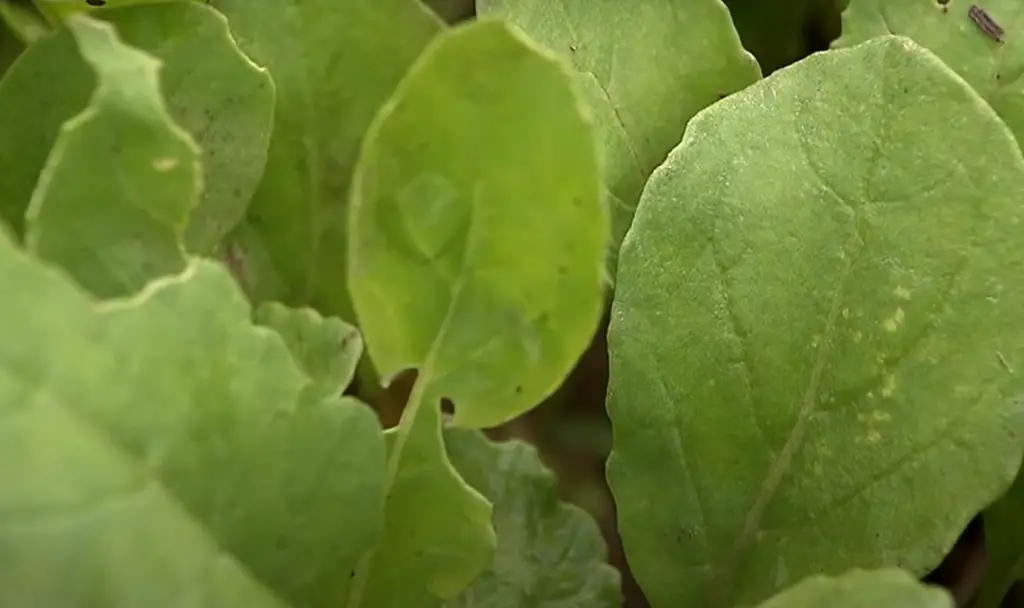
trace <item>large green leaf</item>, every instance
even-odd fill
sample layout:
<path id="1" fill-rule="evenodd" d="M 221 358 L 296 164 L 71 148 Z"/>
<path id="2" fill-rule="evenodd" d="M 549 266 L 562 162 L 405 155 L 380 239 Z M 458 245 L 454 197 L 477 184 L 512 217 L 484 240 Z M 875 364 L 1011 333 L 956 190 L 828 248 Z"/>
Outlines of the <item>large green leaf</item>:
<path id="1" fill-rule="evenodd" d="M 219 240 L 242 218 L 261 175 L 269 142 L 275 94 L 268 74 L 248 61 L 232 41 L 224 18 L 209 7 L 196 3 L 170 3 L 94 12 L 116 26 L 121 39 L 161 60 L 160 86 L 173 118 L 193 136 L 202 151 L 204 186 L 201 198 L 191 215 L 185 237 L 188 251 L 210 254 Z M 0 214 L 21 236 L 26 205 L 62 125 L 86 106 L 96 83 L 92 70 L 82 59 L 65 27 L 52 36 L 34 43 L 0 83 L 0 116 L 31 116 L 32 120 L 2 120 L 0 126 Z"/>
<path id="2" fill-rule="evenodd" d="M 611 272 L 615 272 L 618 246 L 631 221 L 640 193 L 651 172 L 680 140 L 687 122 L 700 110 L 726 95 L 749 85 L 761 76 L 753 57 L 743 49 L 722 0 L 662 0 L 638 3 L 606 0 L 476 0 L 480 15 L 502 17 L 519 27 L 531 37 L 569 60 L 577 70 L 577 79 L 598 124 L 604 148 L 606 171 L 605 179 L 612 211 Z"/>
<path id="3" fill-rule="evenodd" d="M 852 570 L 834 578 L 819 576 L 810 577 L 761 604 L 760 608 L 955 608 L 955 603 L 949 593 L 940 588 L 923 585 L 905 572 L 897 569 L 886 569 L 872 571 Z"/>
<path id="4" fill-rule="evenodd" d="M 983 584 L 978 597 L 970 608 L 999 608 L 1005 596 L 1014 583 L 1024 579 L 1024 472 L 1021 472 L 1009 491 L 984 512 L 985 548 L 988 563 Z"/>
<path id="5" fill-rule="evenodd" d="M 499 424 L 529 409 L 557 387 L 587 345 L 599 321 L 602 305 L 603 263 L 608 227 L 594 134 L 564 66 L 497 21 L 482 21 L 444 33 L 428 48 L 370 127 L 353 183 L 349 268 L 350 288 L 368 351 L 385 379 L 410 366 L 420 371 L 400 425 L 390 434 L 390 472 L 394 483 L 389 497 L 385 537 L 375 558 L 367 564 L 369 605 L 420 606 L 426 599 L 414 595 L 425 586 L 441 599 L 453 597 L 487 565 L 493 542 L 488 503 L 463 483 L 446 458 L 441 439 L 439 401 L 443 396 L 455 401 L 455 423 L 475 427 Z"/>
<path id="6" fill-rule="evenodd" d="M 0 604 L 6 606 L 117 607 L 339 607 L 351 580 L 345 575 L 379 535 L 384 498 L 385 454 L 379 425 L 370 409 L 352 400 L 311 400 L 304 378 L 277 334 L 250 324 L 248 305 L 226 272 L 212 262 L 194 262 L 184 274 L 157 282 L 132 299 L 97 306 L 55 271 L 19 252 L 6 236 L 0 237 L 0 279 L 6 287 L 0 308 L 0 358 L 4 371 L 0 385 L 0 479 Z"/>
<path id="7" fill-rule="evenodd" d="M 908 0 L 852 0 L 842 15 L 842 35 L 833 45 L 839 47 L 854 45 L 876 36 L 891 34 L 904 35 L 933 52 L 970 84 L 982 95 L 1009 126 L 1019 141 L 1024 141 L 1024 79 L 1019 77 L 1024 70 L 1024 7 L 1018 0 L 989 0 L 981 4 L 995 21 L 1006 30 L 1005 44 L 1001 44 L 984 33 L 968 16 L 969 3 L 956 1 L 945 3 Z"/>
<path id="8" fill-rule="evenodd" d="M 1024 161 L 1011 133 L 984 101 L 936 57 L 904 37 L 886 37 L 849 49 L 814 55 L 697 115 L 681 143 L 650 180 L 625 245 L 609 337 L 611 360 L 609 407 L 615 434 L 608 475 L 619 509 L 620 529 L 632 569 L 654 607 L 750 604 L 811 573 L 835 574 L 851 567 L 898 566 L 922 575 L 940 561 L 971 517 L 1008 487 L 1021 464 L 1024 409 L 1008 397 L 1019 393 L 1024 377 L 1007 369 L 1024 361 L 1024 288 L 1019 231 L 1023 221 Z"/>
<path id="9" fill-rule="evenodd" d="M 443 433 L 449 457 L 463 478 L 494 504 L 493 520 L 498 539 L 496 557 L 490 568 L 457 598 L 444 604 L 448 608 L 491 606 L 529 606 L 533 608 L 613 608 L 621 605 L 619 573 L 606 563 L 607 548 L 599 528 L 590 516 L 577 507 L 560 502 L 555 476 L 541 462 L 535 449 L 519 440 L 493 444 L 480 431 L 450 428 Z"/>
<path id="10" fill-rule="evenodd" d="M 189 136 L 173 122 L 161 96 L 157 61 L 151 56 L 123 44 L 109 24 L 84 18 L 72 18 L 66 22 L 83 58 L 97 74 L 97 88 L 87 109 L 63 125 L 42 173 L 26 214 L 26 246 L 36 255 L 64 267 L 89 292 L 104 299 L 135 293 L 154 278 L 183 271 L 186 261 L 180 240 L 190 213 L 198 198 L 201 176 L 199 151 Z"/>
<path id="11" fill-rule="evenodd" d="M 416 0 L 281 0 L 274 2 L 243 0 L 213 0 L 212 4 L 227 16 L 240 45 L 254 60 L 271 71 L 277 90 L 275 124 L 267 166 L 249 213 L 245 236 L 239 243 L 243 258 L 269 262 L 255 278 L 266 283 L 249 286 L 254 294 L 296 306 L 311 305 L 324 314 L 354 320 L 345 278 L 349 184 L 361 141 L 370 121 L 427 43 L 443 27 L 438 18 Z"/>

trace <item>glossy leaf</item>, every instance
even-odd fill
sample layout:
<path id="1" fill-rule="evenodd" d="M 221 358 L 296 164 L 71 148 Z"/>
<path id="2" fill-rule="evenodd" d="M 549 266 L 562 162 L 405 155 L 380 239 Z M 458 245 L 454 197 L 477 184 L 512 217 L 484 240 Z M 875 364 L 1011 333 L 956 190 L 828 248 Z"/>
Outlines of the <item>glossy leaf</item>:
<path id="1" fill-rule="evenodd" d="M 384 445 L 376 418 L 368 408 L 351 400 L 309 398 L 306 381 L 277 334 L 249 323 L 249 307 L 229 276 L 213 262 L 193 262 L 184 274 L 156 282 L 135 298 L 97 306 L 60 274 L 22 253 L 6 236 L 0 238 L 0 276 L 7 288 L 0 307 L 0 357 L 6 370 L 0 383 L 0 415 L 4 420 L 0 450 L 0 604 L 7 606 L 116 607 L 339 607 L 351 579 L 344 575 L 375 540 L 380 530 L 384 495 Z"/>
<path id="2" fill-rule="evenodd" d="M 125 42 L 160 59 L 160 87 L 172 116 L 193 138 L 202 150 L 203 188 L 201 199 L 191 214 L 184 238 L 189 252 L 209 254 L 224 235 L 241 219 L 263 170 L 274 108 L 274 91 L 269 76 L 243 56 L 230 37 L 224 18 L 204 4 L 185 2 L 93 12 L 114 25 Z M 79 56 L 73 41 L 64 28 L 33 45 L 0 83 L 0 116 L 32 116 L 32 120 L 0 120 L 0 176 L 0 214 L 22 235 L 25 209 L 62 124 L 85 108 L 96 83 L 90 68 Z"/>
<path id="3" fill-rule="evenodd" d="M 183 271 L 186 261 L 179 241 L 200 189 L 199 152 L 190 137 L 173 122 L 161 97 L 157 59 L 122 43 L 111 25 L 82 17 L 66 21 L 84 60 L 96 73 L 97 87 L 88 108 L 62 126 L 26 214 L 26 245 L 35 255 L 64 267 L 86 290 L 103 299 L 131 294 L 143 288 L 151 279 Z"/>
<path id="4" fill-rule="evenodd" d="M 1003 43 L 998 42 L 982 31 L 967 15 L 971 2 L 950 2 L 944 5 L 937 2 L 916 2 L 909 0 L 852 0 L 842 16 L 842 36 L 833 43 L 838 47 L 850 46 L 879 35 L 895 34 L 906 36 L 933 52 L 984 97 L 1011 129 L 1019 141 L 1024 141 L 1024 81 L 1019 76 L 1024 69 L 1024 13 L 1016 0 L 989 0 L 980 4 L 1006 32 Z"/>
<path id="5" fill-rule="evenodd" d="M 252 293 L 295 306 L 311 305 L 324 314 L 354 320 L 345 277 L 349 186 L 360 143 L 371 119 L 427 44 L 443 27 L 438 18 L 416 0 L 317 0 L 262 2 L 247 0 L 212 0 L 213 5 L 227 16 L 237 40 L 251 58 L 271 71 L 277 91 L 274 131 L 266 169 L 249 211 L 245 238 L 239 242 L 244 260 L 258 260 L 263 270 L 255 278 L 270 282 L 251 285 Z"/>
<path id="6" fill-rule="evenodd" d="M 871 571 L 853 570 L 836 577 L 813 576 L 804 580 L 760 605 L 760 608 L 955 608 L 955 603 L 950 595 L 942 588 L 923 585 L 905 572 L 896 569 Z"/>
<path id="7" fill-rule="evenodd" d="M 313 382 L 313 389 L 320 398 L 340 395 L 351 382 L 359 359 L 362 353 L 362 340 L 356 328 L 336 318 L 330 317 L 325 318 L 313 309 L 292 309 L 274 301 L 259 306 L 254 314 L 256 323 L 273 329 L 282 336 L 300 367 Z"/>
<path id="8" fill-rule="evenodd" d="M 491 442 L 479 431 L 450 428 L 443 433 L 449 457 L 463 478 L 494 504 L 493 520 L 498 539 L 495 561 L 473 584 L 456 598 L 444 604 L 448 608 L 490 606 L 529 606 L 537 608 L 616 608 L 622 603 L 619 573 L 607 563 L 607 546 L 595 521 L 578 507 L 559 502 L 556 476 L 543 465 L 534 447 L 519 441 Z"/>
<path id="9" fill-rule="evenodd" d="M 537 41 L 569 60 L 576 69 L 578 83 L 598 124 L 604 148 L 606 171 L 605 179 L 612 212 L 611 273 L 615 272 L 618 247 L 631 221 L 640 193 L 651 172 L 680 141 L 687 121 L 699 111 L 725 95 L 744 88 L 761 77 L 755 59 L 743 49 L 722 0 L 667 0 L 637 4 L 612 0 L 477 0 L 478 13 L 510 21 Z"/>
<path id="10" fill-rule="evenodd" d="M 935 56 L 905 38 L 886 37 L 849 49 L 814 55 L 697 115 L 682 142 L 650 179 L 624 248 L 609 340 L 611 359 L 609 406 L 615 436 L 609 471 L 626 554 L 652 606 L 729 606 L 754 603 L 811 573 L 837 574 L 851 567 L 902 567 L 920 576 L 938 564 L 973 515 L 1009 487 L 1021 462 L 1024 407 L 1007 399 L 1024 388 L 1010 368 L 1024 360 L 1024 284 L 1019 279 L 1024 259 L 1018 236 L 1024 213 L 1017 194 L 1024 189 L 1024 159 L 1010 132 L 985 102 Z"/>
<path id="11" fill-rule="evenodd" d="M 499 424 L 537 404 L 561 382 L 587 344 L 598 323 L 602 305 L 603 261 L 608 229 L 594 136 L 564 67 L 498 21 L 483 21 L 443 33 L 424 53 L 370 127 L 354 179 L 350 231 L 349 284 L 368 352 L 386 379 L 405 368 L 418 367 L 418 378 L 399 426 L 390 433 L 389 455 L 393 484 L 387 508 L 385 538 L 366 570 L 368 605 L 423 605 L 416 592 L 425 587 L 439 600 L 454 597 L 487 566 L 494 543 L 488 503 L 459 478 L 444 454 L 438 405 L 442 396 L 454 400 L 456 424 L 482 426 Z"/>
<path id="12" fill-rule="evenodd" d="M 1020 473 L 1008 492 L 986 510 L 983 517 L 985 532 L 985 551 L 987 558 L 987 567 L 984 581 L 978 596 L 970 608 L 1000 608 L 1002 601 L 1013 584 L 1024 579 L 1024 473 Z"/>

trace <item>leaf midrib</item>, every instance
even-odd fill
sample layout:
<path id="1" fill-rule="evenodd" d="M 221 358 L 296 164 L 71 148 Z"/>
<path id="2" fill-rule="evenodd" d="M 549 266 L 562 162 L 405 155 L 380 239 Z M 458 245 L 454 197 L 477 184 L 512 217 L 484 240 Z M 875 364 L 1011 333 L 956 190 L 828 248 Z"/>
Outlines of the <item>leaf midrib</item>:
<path id="1" fill-rule="evenodd" d="M 708 606 L 725 605 L 723 601 L 732 586 L 732 579 L 737 563 L 757 530 L 766 509 L 788 471 L 806 433 L 809 420 L 816 409 L 821 379 L 831 351 L 831 346 L 836 324 L 844 298 L 845 290 L 856 256 L 847 255 L 845 266 L 835 289 L 823 333 L 823 338 L 817 351 L 814 363 L 796 420 L 784 445 L 770 467 L 761 484 L 757 498 L 746 514 L 743 527 L 727 556 L 711 581 L 703 605 Z M 860 238 L 855 232 L 851 240 Z"/>

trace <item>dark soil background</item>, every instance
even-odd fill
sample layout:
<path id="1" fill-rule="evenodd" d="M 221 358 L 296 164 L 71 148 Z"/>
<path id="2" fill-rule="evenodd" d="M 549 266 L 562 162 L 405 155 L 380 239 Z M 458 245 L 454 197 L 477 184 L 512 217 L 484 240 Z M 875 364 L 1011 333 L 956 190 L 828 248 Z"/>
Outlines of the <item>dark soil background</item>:
<path id="1" fill-rule="evenodd" d="M 615 506 L 605 480 L 604 465 L 611 446 L 611 430 L 604 406 L 608 374 L 607 346 L 605 340 L 606 318 L 590 346 L 561 388 L 536 409 L 489 434 L 496 439 L 514 437 L 528 441 L 538 448 L 547 464 L 558 476 L 563 498 L 584 508 L 597 519 L 608 541 L 610 560 L 623 574 L 624 607 L 645 608 L 649 605 L 629 572 L 616 528 Z M 725 0 L 745 47 L 756 56 L 765 75 L 818 51 L 825 50 L 840 33 L 840 13 L 849 0 Z M 949 557 L 924 580 L 947 587 L 956 598 L 958 606 L 968 606 L 985 572 L 984 535 L 982 521 L 978 518 L 969 525 Z M 396 423 L 413 378 L 405 378 L 393 385 L 374 402 L 388 424 Z M 473 0 L 425 0 L 446 20 L 453 23 L 472 18 L 475 13 Z M 1018 584 L 1001 608 L 1024 608 L 1024 586 Z"/>

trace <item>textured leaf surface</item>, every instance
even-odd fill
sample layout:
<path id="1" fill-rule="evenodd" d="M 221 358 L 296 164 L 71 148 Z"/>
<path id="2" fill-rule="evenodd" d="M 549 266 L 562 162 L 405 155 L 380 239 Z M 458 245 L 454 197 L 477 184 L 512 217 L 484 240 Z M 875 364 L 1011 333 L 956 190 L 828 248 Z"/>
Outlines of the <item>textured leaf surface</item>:
<path id="1" fill-rule="evenodd" d="M 998 608 L 1012 585 L 1019 580 L 1024 580 L 1024 473 L 1019 473 L 1016 480 L 1007 493 L 986 510 L 983 518 L 985 529 L 985 550 L 987 558 L 987 567 L 984 581 L 977 600 L 972 604 L 972 608 Z"/>
<path id="2" fill-rule="evenodd" d="M 1003 45 L 988 36 L 967 16 L 971 2 L 949 2 L 945 9 L 937 2 L 919 2 L 911 0 L 852 0 L 842 15 L 842 36 L 833 43 L 836 47 L 850 46 L 879 35 L 893 34 L 906 36 L 933 52 L 983 96 L 1012 130 L 1019 141 L 1024 141 L 1024 24 L 1024 5 L 1016 0 L 988 0 L 980 4 L 1006 32 Z"/>
<path id="3" fill-rule="evenodd" d="M 653 606 L 726 606 L 756 602 L 809 574 L 895 565 L 922 575 L 940 561 L 971 517 L 1008 487 L 1020 466 L 1024 410 L 1008 398 L 1021 390 L 1022 375 L 1009 372 L 1024 359 L 1024 286 L 1019 279 L 1024 259 L 1018 236 L 1024 213 L 1017 194 L 1024 190 L 1024 160 L 1008 129 L 979 97 L 932 54 L 904 38 L 885 37 L 851 49 L 817 54 L 710 108 L 692 121 L 681 144 L 651 178 L 624 248 L 609 340 L 611 360 L 609 399 L 615 447 L 608 466 L 625 546 L 632 568 Z"/>
<path id="4" fill-rule="evenodd" d="M 904 571 L 893 569 L 871 571 L 853 570 L 834 578 L 819 576 L 808 578 L 760 605 L 759 608 L 879 608 L 954 608 L 955 603 L 948 593 L 940 588 L 923 585 Z"/>
<path id="5" fill-rule="evenodd" d="M 246 59 L 231 40 L 224 18 L 202 3 L 182 2 L 95 12 L 116 27 L 123 41 L 160 59 L 160 86 L 172 116 L 190 134 L 202 150 L 203 188 L 201 198 L 191 214 L 185 236 L 188 251 L 207 254 L 242 217 L 260 177 L 265 161 L 274 107 L 274 91 L 269 76 Z M 63 123 L 86 107 L 95 85 L 94 73 L 80 57 L 71 37 L 64 27 L 54 35 L 31 46 L 21 61 L 0 82 L 0 116 L 32 116 L 32 120 L 0 121 L 0 215 L 22 235 L 25 209 Z"/>
<path id="6" fill-rule="evenodd" d="M 211 3 L 226 15 L 243 51 L 272 73 L 277 92 L 274 132 L 266 170 L 249 212 L 245 239 L 241 241 L 243 258 L 259 260 L 265 271 L 256 276 L 265 283 L 251 286 L 253 293 L 297 306 L 312 305 L 323 314 L 354 320 L 345 279 L 349 185 L 361 141 L 371 119 L 430 39 L 443 27 L 439 19 L 416 0 L 294 0 L 255 3 L 251 0 L 215 0 Z"/>
<path id="7" fill-rule="evenodd" d="M 384 444 L 374 413 L 354 401 L 302 399 L 305 380 L 278 335 L 249 323 L 249 307 L 229 276 L 213 262 L 195 262 L 183 275 L 159 281 L 134 299 L 97 306 L 59 275 L 19 252 L 5 236 L 0 239 L 0 279 L 8 288 L 0 309 L 0 360 L 5 371 L 0 386 L 0 479 L 0 604 L 7 606 L 116 607 L 307 607 L 340 606 L 350 580 L 345 574 L 377 538 L 384 497 Z"/>
<path id="8" fill-rule="evenodd" d="M 384 541 L 367 569 L 369 597 L 391 597 L 366 602 L 370 605 L 420 606 L 416 592 L 426 586 L 437 599 L 452 598 L 488 565 L 494 541 L 488 503 L 461 480 L 446 458 L 441 439 L 439 400 L 445 396 L 456 403 L 455 422 L 470 426 L 496 425 L 532 407 L 560 383 L 588 342 L 597 325 L 602 307 L 603 259 L 608 229 L 594 136 L 563 67 L 497 21 L 485 21 L 444 33 L 428 48 L 370 127 L 354 179 L 351 224 L 350 287 L 367 349 L 384 378 L 413 366 L 420 372 L 400 425 L 390 433 L 390 470 L 394 483 L 389 497 Z"/>
<path id="9" fill-rule="evenodd" d="M 269 302 L 260 306 L 254 314 L 257 323 L 275 330 L 282 336 L 300 367 L 313 381 L 313 390 L 319 397 L 338 396 L 351 383 L 357 363 L 362 353 L 362 341 L 357 329 L 344 321 L 331 317 L 324 318 L 316 311 L 308 308 L 300 309 L 291 309 L 279 303 Z"/>
<path id="10" fill-rule="evenodd" d="M 111 25 L 84 17 L 73 17 L 66 22 L 84 60 L 96 71 L 97 87 L 89 106 L 63 126 L 44 168 L 27 212 L 26 245 L 35 255 L 64 267 L 87 291 L 103 299 L 136 293 L 154 278 L 183 271 L 186 259 L 179 241 L 200 189 L 199 151 L 189 137 L 172 120 L 161 97 L 157 60 L 122 43 Z"/>
<path id="11" fill-rule="evenodd" d="M 756 81 L 761 74 L 752 56 L 743 49 L 722 0 L 662 0 L 638 4 L 611 0 L 477 0 L 478 13 L 508 20 L 537 41 L 569 60 L 578 72 L 577 80 L 598 124 L 604 148 L 607 187 L 612 210 L 611 271 L 614 275 L 617 249 L 630 223 L 644 183 L 653 170 L 680 141 L 687 121 L 700 110 L 721 98 Z"/>
<path id="12" fill-rule="evenodd" d="M 447 608 L 490 606 L 529 606 L 533 608 L 613 608 L 621 605 L 619 573 L 607 563 L 607 546 L 595 521 L 580 508 L 560 502 L 555 476 L 543 465 L 534 447 L 519 441 L 492 443 L 480 431 L 450 428 L 443 433 L 449 457 L 463 478 L 494 504 L 493 520 L 498 539 L 496 555 L 491 567 L 457 598 L 446 603 Z"/>

